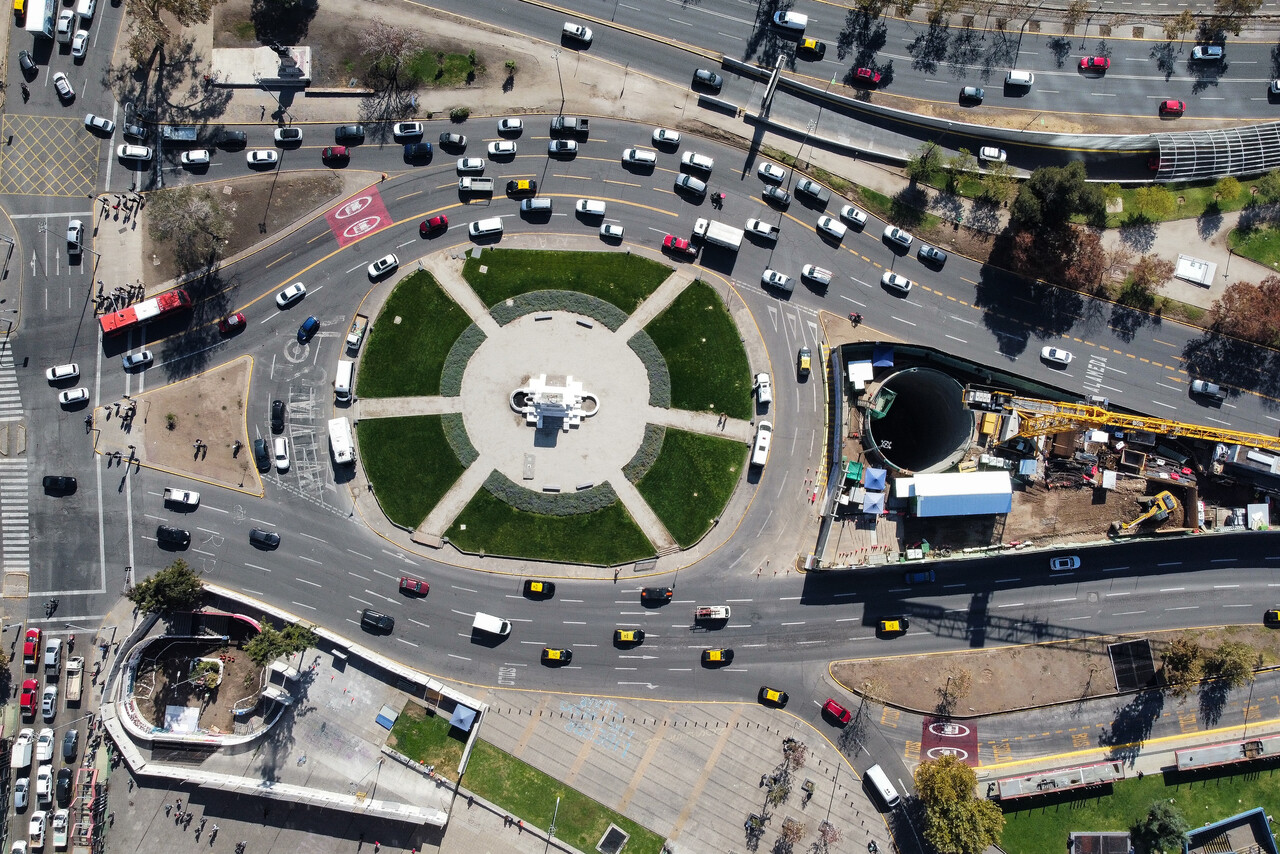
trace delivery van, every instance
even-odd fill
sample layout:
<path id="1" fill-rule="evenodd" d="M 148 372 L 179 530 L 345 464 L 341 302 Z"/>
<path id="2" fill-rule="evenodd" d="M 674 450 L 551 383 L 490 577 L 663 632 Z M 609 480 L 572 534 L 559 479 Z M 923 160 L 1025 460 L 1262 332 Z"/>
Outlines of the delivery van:
<path id="1" fill-rule="evenodd" d="M 335 396 L 338 402 L 349 402 L 352 397 L 351 391 L 352 389 L 354 362 L 349 360 L 339 360 L 338 367 L 334 383 Z"/>
<path id="2" fill-rule="evenodd" d="M 503 225 L 501 217 L 491 217 L 472 222 L 468 228 L 470 236 L 474 238 L 501 235 L 503 232 Z"/>
<path id="3" fill-rule="evenodd" d="M 473 631 L 486 633 L 501 636 L 506 636 L 510 634 L 511 626 L 510 622 L 488 614 L 476 612 L 473 623 Z"/>
<path id="4" fill-rule="evenodd" d="M 867 785 L 881 800 L 889 809 L 896 808 L 901 802 L 900 796 L 881 767 L 877 764 L 870 767 L 867 771 L 864 778 Z"/>

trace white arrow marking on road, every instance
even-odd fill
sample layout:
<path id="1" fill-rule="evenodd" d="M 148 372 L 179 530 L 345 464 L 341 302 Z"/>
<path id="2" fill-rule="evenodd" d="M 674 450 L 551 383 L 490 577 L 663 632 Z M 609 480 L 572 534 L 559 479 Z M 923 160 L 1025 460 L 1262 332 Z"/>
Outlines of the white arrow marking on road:
<path id="1" fill-rule="evenodd" d="M 617 685 L 634 685 L 646 687 L 650 690 L 655 690 L 658 686 L 651 683 L 643 682 L 618 682 Z"/>

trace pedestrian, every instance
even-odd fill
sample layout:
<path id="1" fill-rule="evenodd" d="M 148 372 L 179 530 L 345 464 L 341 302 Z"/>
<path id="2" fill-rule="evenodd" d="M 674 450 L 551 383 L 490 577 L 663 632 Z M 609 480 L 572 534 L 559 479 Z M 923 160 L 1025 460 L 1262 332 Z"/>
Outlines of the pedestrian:
<path id="1" fill-rule="evenodd" d="M 522 834 L 523 830 L 523 821 L 519 819 L 518 824 L 518 832 Z"/>
<path id="2" fill-rule="evenodd" d="M 166 816 L 170 815 L 172 809 L 172 805 L 171 804 L 167 804 L 165 806 L 165 810 Z"/>

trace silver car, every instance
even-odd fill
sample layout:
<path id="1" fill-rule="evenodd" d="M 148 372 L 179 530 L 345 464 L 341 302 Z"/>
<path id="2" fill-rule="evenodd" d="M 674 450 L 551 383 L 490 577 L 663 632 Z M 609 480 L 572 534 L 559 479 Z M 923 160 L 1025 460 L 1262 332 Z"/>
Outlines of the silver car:
<path id="1" fill-rule="evenodd" d="M 59 71 L 54 74 L 52 79 L 56 90 L 60 98 L 65 101 L 71 100 L 75 97 L 75 93 L 65 73 Z"/>
<path id="2" fill-rule="evenodd" d="M 882 276 L 882 285 L 889 288 L 897 291 L 905 295 L 909 293 L 913 285 L 912 281 L 901 275 L 891 271 L 886 271 Z"/>
<path id="3" fill-rule="evenodd" d="M 153 361 L 154 357 L 152 351 L 145 349 L 136 353 L 128 354 L 122 357 L 122 365 L 124 370 L 128 371 L 150 365 Z"/>
<path id="4" fill-rule="evenodd" d="M 301 300 L 306 295 L 307 291 L 305 285 L 301 282 L 295 282 L 278 293 L 276 297 L 277 307 L 283 309 Z"/>
<path id="5" fill-rule="evenodd" d="M 458 174 L 471 173 L 483 173 L 487 162 L 482 158 L 468 157 L 458 159 L 456 166 Z"/>
<path id="6" fill-rule="evenodd" d="M 905 249 L 910 247 L 914 239 L 912 235 L 906 231 L 891 225 L 887 225 L 883 233 L 883 238 L 887 241 L 899 245 Z"/>

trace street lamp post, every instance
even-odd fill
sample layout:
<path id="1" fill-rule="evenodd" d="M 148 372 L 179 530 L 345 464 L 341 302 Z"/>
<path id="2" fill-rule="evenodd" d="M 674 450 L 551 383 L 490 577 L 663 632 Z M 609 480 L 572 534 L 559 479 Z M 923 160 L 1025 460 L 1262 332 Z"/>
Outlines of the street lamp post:
<path id="1" fill-rule="evenodd" d="M 562 76 L 559 61 L 560 56 L 562 52 L 558 47 L 552 51 L 552 55 L 556 63 L 557 75 L 561 96 L 560 112 L 563 113 L 563 109 L 565 101 Z"/>
<path id="2" fill-rule="evenodd" d="M 558 795 L 556 802 L 551 823 L 548 830 L 546 846 L 544 848 L 544 854 L 549 848 L 551 838 L 553 837 L 556 831 L 556 820 L 558 816 L 558 809 L 560 801 L 560 797 Z"/>

